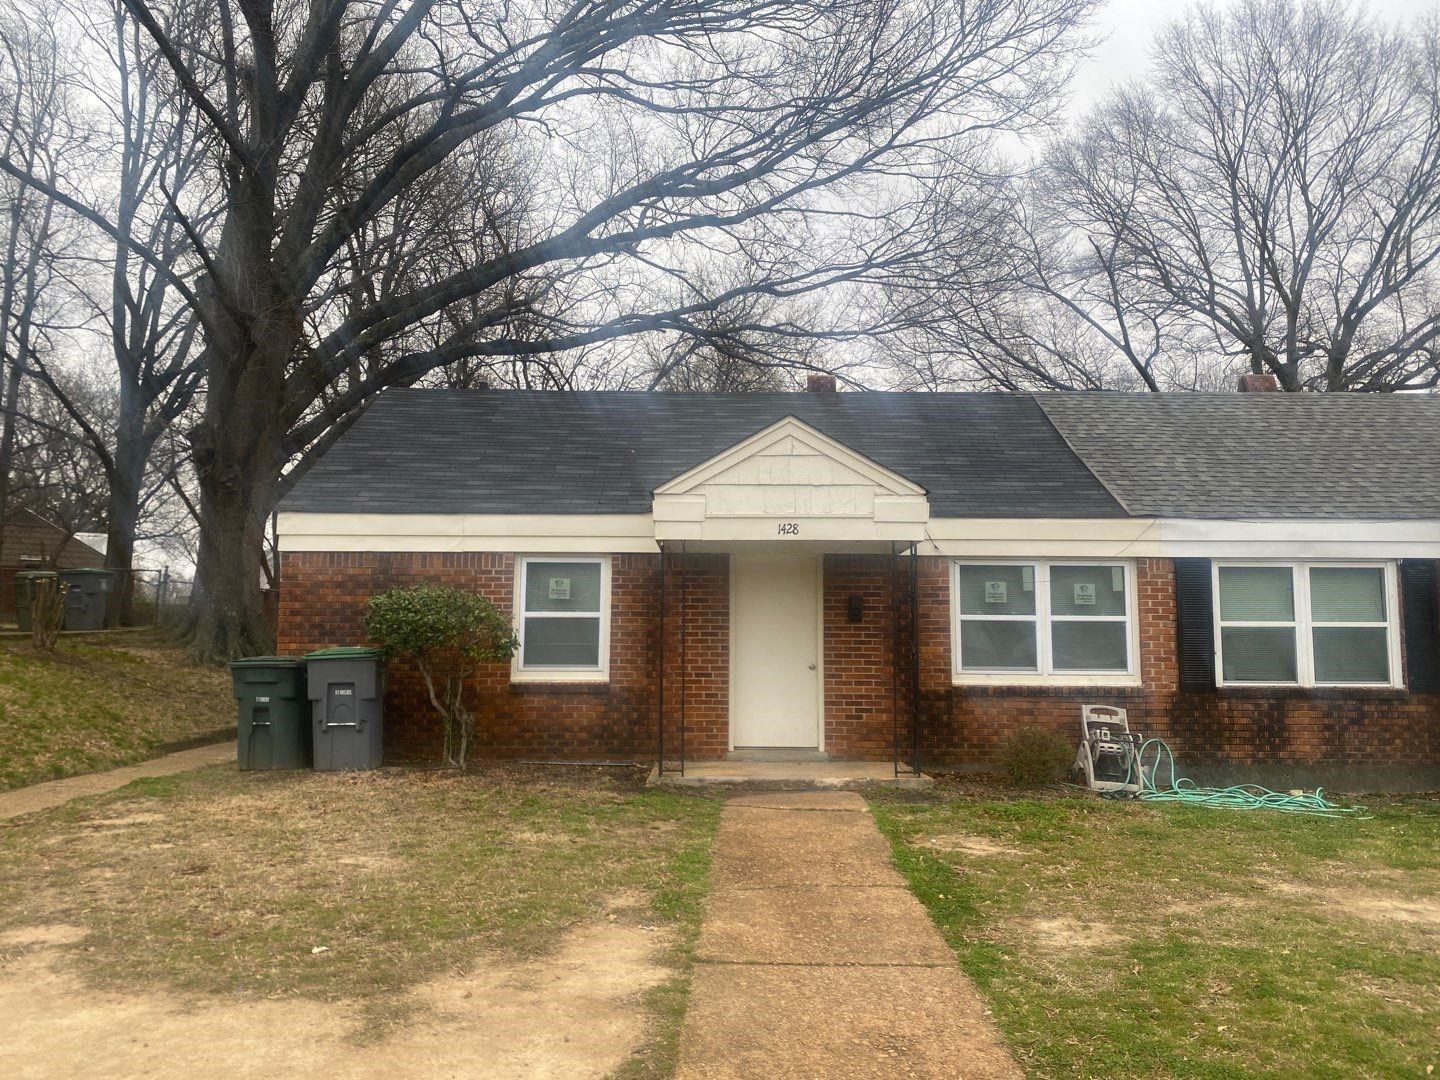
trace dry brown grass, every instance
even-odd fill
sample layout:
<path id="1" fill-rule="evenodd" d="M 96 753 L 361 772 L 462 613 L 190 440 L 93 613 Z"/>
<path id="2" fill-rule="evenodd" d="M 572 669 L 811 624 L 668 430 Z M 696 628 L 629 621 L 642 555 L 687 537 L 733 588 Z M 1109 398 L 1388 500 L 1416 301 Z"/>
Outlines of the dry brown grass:
<path id="1" fill-rule="evenodd" d="M 667 1076 L 687 989 L 686 973 L 708 879 L 709 846 L 720 810 L 715 800 L 645 788 L 638 770 L 495 766 L 461 775 L 451 771 L 391 770 L 365 774 L 239 773 L 227 766 L 153 780 L 0 826 L 0 998 L 13 1034 L 0 1037 L 0 1074 L 14 1061 L 37 1076 L 304 1076 L 320 1069 L 348 1077 L 426 1074 L 597 1075 L 620 1066 L 631 1077 Z M 65 1044 L 37 1060 L 24 1049 L 58 1040 Z"/>
<path id="2" fill-rule="evenodd" d="M 0 830 L 0 932 L 32 925 L 75 924 L 88 932 L 73 954 L 93 984 L 115 987 L 150 985 L 209 994 L 300 995 L 351 1000 L 393 993 L 442 972 L 459 970 L 484 951 L 530 957 L 551 948 L 566 929 L 596 919 L 681 923 L 695 918 L 716 814 L 714 801 L 645 789 L 630 771 L 493 768 L 461 776 L 449 771 L 388 770 L 366 774 L 238 773 L 228 768 L 138 782 L 122 792 Z"/>

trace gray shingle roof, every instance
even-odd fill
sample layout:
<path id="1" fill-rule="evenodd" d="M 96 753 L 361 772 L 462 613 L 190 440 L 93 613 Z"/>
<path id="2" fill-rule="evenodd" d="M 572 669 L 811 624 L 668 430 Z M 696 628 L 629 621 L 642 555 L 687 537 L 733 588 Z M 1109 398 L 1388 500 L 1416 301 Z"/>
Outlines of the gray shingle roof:
<path id="1" fill-rule="evenodd" d="M 1037 401 L 1072 447 L 1133 515 L 1210 519 L 1299 518 L 1336 519 L 1440 519 L 1440 397 L 1429 395 L 1238 393 L 1225 394 L 1135 393 L 1036 394 Z"/>
<path id="2" fill-rule="evenodd" d="M 1139 394 L 1114 393 L 1018 394 L 781 393 L 741 394 L 387 390 L 281 503 L 289 511 L 399 513 L 648 513 L 654 488 L 789 414 L 925 488 L 936 517 L 1115 517 L 1440 519 L 1440 397 L 1419 395 Z"/>
<path id="3" fill-rule="evenodd" d="M 1030 395 L 1019 394 L 780 393 L 746 394 L 407 390 L 388 390 L 308 472 L 281 504 L 286 511 L 400 513 L 649 513 L 654 488 L 790 414 L 926 489 L 935 516 L 1020 517 L 1124 517 L 1125 511 L 1068 448 Z"/>

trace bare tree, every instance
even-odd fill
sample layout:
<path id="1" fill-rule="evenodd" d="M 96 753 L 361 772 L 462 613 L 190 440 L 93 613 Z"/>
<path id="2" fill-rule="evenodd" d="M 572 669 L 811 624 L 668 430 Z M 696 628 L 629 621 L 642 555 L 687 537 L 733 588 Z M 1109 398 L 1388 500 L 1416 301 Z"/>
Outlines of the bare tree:
<path id="1" fill-rule="evenodd" d="M 1230 9 L 1201 8 L 1159 36 L 1152 78 L 1103 104 L 1049 157 L 1047 191 L 1074 244 L 1091 254 L 1081 310 L 1105 303 L 1158 325 L 1173 319 L 1210 338 L 1211 352 L 1236 357 L 1251 371 L 1273 373 L 1285 390 L 1398 390 L 1440 386 L 1440 295 L 1440 25 L 1432 21 L 1403 32 L 1382 27 L 1344 1 L 1244 0 Z"/>
<path id="2" fill-rule="evenodd" d="M 103 531 L 109 492 L 105 474 L 66 405 L 41 382 L 25 380 L 17 409 L 16 438 L 10 473 L 12 506 L 32 511 L 61 528 L 69 538 L 80 532 Z M 114 417 L 114 389 L 108 382 L 81 371 L 66 374 L 64 392 L 68 402 L 80 404 L 87 414 L 97 417 Z"/>
<path id="3" fill-rule="evenodd" d="M 877 341 L 893 384 L 904 389 L 1101 390 L 1154 390 L 1192 385 L 1197 353 L 1183 323 L 1167 306 L 1148 297 L 1128 295 L 1117 270 L 1115 244 L 1099 244 L 1093 236 L 1081 244 L 1068 226 L 1046 217 L 1047 195 L 1031 176 L 1012 190 L 1002 184 L 943 209 L 955 238 L 949 250 L 963 254 L 934 263 L 932 274 L 900 290 L 889 287 L 889 330 Z"/>
<path id="4" fill-rule="evenodd" d="M 55 202 L 44 190 L 7 176 L 0 188 L 0 212 L 4 213 L 3 251 L 0 255 L 0 348 L 3 352 L 3 413 L 0 417 L 0 521 L 9 510 L 26 383 L 42 353 L 53 346 L 57 320 L 63 319 L 63 305 L 56 296 L 57 257 L 75 237 L 55 215 Z M 0 121 L 4 155 L 50 186 L 57 181 L 66 152 L 75 146 L 67 124 L 68 105 L 61 56 L 64 47 L 47 18 L 22 18 L 8 12 L 0 21 Z"/>
<path id="5" fill-rule="evenodd" d="M 734 297 L 708 295 L 668 309 L 644 302 L 638 272 L 665 277 L 686 264 L 679 251 L 696 242 L 747 264 L 764 289 L 785 296 L 864 277 L 933 238 L 920 217 L 932 186 L 962 180 L 991 132 L 1034 122 L 1070 65 L 1070 34 L 1093 0 L 986 0 L 962 6 L 940 0 L 585 0 L 581 3 L 337 0 L 278 6 L 266 0 L 125 1 L 219 146 L 213 165 L 225 199 L 216 239 L 192 238 L 192 256 L 178 265 L 130 239 L 124 241 L 184 295 L 203 334 L 207 389 L 202 416 L 189 432 L 200 492 L 202 600 L 193 634 L 199 656 L 265 649 L 269 638 L 257 592 L 264 525 L 286 465 L 353 416 L 374 393 L 469 357 L 543 357 L 640 332 L 677 329 Z M 466 153 L 529 161 L 535 208 L 514 227 L 489 228 L 483 249 L 465 266 L 422 268 L 357 301 L 345 270 L 354 242 L 443 165 Z M 111 237 L 124 234 L 95 206 L 69 188 L 57 195 Z M 447 321 L 456 329 L 420 349 L 384 347 Z M 637 282 L 633 305 L 593 286 L 608 273 Z M 10 156 L 0 167 L 48 192 L 55 189 Z M 475 200 L 503 222 L 503 184 Z M 353 364 L 366 356 L 374 362 L 357 378 Z"/>

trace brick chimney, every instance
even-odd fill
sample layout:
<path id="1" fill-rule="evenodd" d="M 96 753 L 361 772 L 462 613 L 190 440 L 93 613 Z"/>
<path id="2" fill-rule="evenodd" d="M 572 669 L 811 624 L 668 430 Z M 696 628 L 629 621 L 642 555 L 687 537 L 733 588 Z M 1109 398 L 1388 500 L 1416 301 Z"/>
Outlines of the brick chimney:
<path id="1" fill-rule="evenodd" d="M 1238 385 L 1238 391 L 1243 393 L 1248 392 L 1279 392 L 1279 387 L 1276 377 L 1272 374 L 1266 373 L 1262 374 L 1246 373 L 1239 376 Z"/>
<path id="2" fill-rule="evenodd" d="M 821 373 L 811 373 L 807 375 L 806 390 L 812 393 L 834 393 L 837 389 L 836 379 L 834 375 Z"/>

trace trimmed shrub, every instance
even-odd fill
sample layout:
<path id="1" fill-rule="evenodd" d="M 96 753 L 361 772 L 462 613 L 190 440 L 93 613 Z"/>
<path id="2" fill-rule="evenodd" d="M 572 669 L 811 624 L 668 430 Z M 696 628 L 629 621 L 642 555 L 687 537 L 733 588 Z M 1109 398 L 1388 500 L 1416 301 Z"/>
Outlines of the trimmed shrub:
<path id="1" fill-rule="evenodd" d="M 1055 782 L 1067 776 L 1075 760 L 1076 750 L 1063 736 L 1049 729 L 1027 726 L 1012 733 L 1004 742 L 1001 753 L 1004 771 L 1012 782 L 1021 786 L 1038 786 Z"/>
<path id="2" fill-rule="evenodd" d="M 464 702 L 466 686 L 483 664 L 508 661 L 519 644 L 509 617 L 486 598 L 464 590 L 432 584 L 423 584 L 405 588 L 395 588 L 370 599 L 365 616 L 366 631 L 388 654 L 412 657 L 424 679 L 432 704 L 444 719 L 444 757 L 446 762 L 463 769 L 474 730 L 474 717 Z"/>

